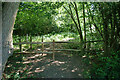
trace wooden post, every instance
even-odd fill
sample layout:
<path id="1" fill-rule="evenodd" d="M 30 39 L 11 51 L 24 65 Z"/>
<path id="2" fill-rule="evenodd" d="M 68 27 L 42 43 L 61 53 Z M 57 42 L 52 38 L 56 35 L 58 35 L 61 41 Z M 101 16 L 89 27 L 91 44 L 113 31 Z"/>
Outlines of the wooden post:
<path id="1" fill-rule="evenodd" d="M 43 37 L 42 35 L 42 56 L 43 54 L 44 48 Z"/>
<path id="2" fill-rule="evenodd" d="M 20 52 L 22 52 L 22 44 L 19 45 Z M 21 36 L 19 39 L 19 43 L 21 43 Z"/>
<path id="3" fill-rule="evenodd" d="M 30 37 L 30 42 L 32 42 L 32 34 Z M 30 49 L 32 49 L 32 44 L 30 44 Z"/>
<path id="4" fill-rule="evenodd" d="M 55 45 L 55 40 L 53 40 L 53 60 L 55 60 L 55 55 L 54 51 Z"/>

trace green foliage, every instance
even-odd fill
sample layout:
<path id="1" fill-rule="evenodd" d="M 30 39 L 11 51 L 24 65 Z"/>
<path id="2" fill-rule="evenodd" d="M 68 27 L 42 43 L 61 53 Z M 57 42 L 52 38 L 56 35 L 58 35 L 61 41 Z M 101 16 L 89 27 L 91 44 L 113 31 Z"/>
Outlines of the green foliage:
<path id="1" fill-rule="evenodd" d="M 37 34 L 42 35 L 47 34 L 53 32 L 53 31 L 58 32 L 58 29 L 56 23 L 54 19 L 54 16 L 57 14 L 56 9 L 57 8 L 58 8 L 63 4 L 61 3 L 53 3 L 49 2 L 43 3 L 25 2 L 21 2 L 23 3 L 20 3 L 20 5 L 17 16 L 15 24 L 14 33 L 14 35 L 19 35 L 19 36 L 23 35 L 22 36 L 27 34 L 32 35 L 39 35 Z"/>
<path id="2" fill-rule="evenodd" d="M 97 59 L 97 63 L 93 62 L 92 65 L 91 71 L 90 72 L 90 76 L 93 78 L 102 78 L 110 79 L 114 79 L 118 78 L 116 79 L 120 78 L 120 70 L 119 72 L 120 68 L 119 65 L 120 67 L 120 57 L 119 59 L 118 55 L 120 52 L 119 50 L 118 52 L 114 53 L 116 52 L 111 52 L 109 57 L 105 57 L 99 56 Z"/>

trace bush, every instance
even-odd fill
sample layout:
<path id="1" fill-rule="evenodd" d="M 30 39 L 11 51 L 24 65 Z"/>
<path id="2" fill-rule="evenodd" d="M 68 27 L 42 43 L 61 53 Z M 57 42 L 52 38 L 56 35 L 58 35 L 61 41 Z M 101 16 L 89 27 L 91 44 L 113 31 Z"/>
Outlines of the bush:
<path id="1" fill-rule="evenodd" d="M 90 72 L 90 76 L 93 78 L 99 78 L 114 79 L 119 78 L 120 74 L 120 59 L 118 55 L 120 52 L 120 51 L 115 52 L 117 53 L 113 52 L 111 52 L 109 57 L 103 57 L 99 56 L 98 59 L 97 63 L 92 63 L 92 67 Z"/>

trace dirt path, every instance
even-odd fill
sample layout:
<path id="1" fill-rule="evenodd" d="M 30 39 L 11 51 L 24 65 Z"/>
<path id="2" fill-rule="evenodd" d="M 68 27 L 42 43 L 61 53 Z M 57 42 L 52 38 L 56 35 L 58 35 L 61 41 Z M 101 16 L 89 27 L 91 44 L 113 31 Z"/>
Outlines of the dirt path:
<path id="1" fill-rule="evenodd" d="M 44 55 L 43 57 L 39 57 L 39 60 L 37 57 L 37 59 L 34 57 L 28 57 L 30 63 L 31 62 L 34 60 L 34 62 L 32 66 L 29 68 L 31 69 L 29 73 L 27 74 L 32 74 L 33 76 L 45 78 L 82 78 L 82 74 L 80 74 L 84 71 L 82 62 L 81 61 L 79 58 L 80 57 L 75 56 L 71 56 L 69 53 L 69 55 L 64 53 L 65 54 L 59 53 L 58 52 L 55 56 L 55 61 L 52 60 L 52 55 L 48 54 L 50 55 Z M 36 56 L 38 57 L 39 56 L 35 55 Z"/>
<path id="2" fill-rule="evenodd" d="M 17 74 L 19 73 L 19 74 L 21 78 L 27 77 L 25 76 L 26 74 L 29 79 L 29 77 L 40 78 L 83 78 L 83 75 L 82 74 L 85 68 L 83 63 L 82 62 L 80 57 L 71 55 L 72 54 L 64 53 L 56 53 L 55 56 L 55 61 L 53 61 L 52 56 L 52 54 L 45 54 L 42 56 L 39 54 L 24 54 L 20 55 L 22 54 L 12 55 L 14 56 L 10 58 L 6 66 L 5 72 L 4 73 L 8 75 L 8 74 L 10 75 L 11 74 L 15 74 L 13 73 Z"/>

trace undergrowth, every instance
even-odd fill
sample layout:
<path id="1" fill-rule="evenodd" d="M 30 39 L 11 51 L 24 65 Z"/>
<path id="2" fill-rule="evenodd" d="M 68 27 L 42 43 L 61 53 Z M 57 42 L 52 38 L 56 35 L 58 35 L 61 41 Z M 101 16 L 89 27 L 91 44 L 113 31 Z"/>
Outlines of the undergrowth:
<path id="1" fill-rule="evenodd" d="M 89 78 L 97 79 L 101 79 L 108 80 L 114 79 L 118 80 L 120 77 L 120 70 L 119 72 L 120 68 L 120 59 L 118 55 L 120 52 L 120 51 L 114 52 L 115 51 L 111 51 L 109 55 L 109 57 L 103 57 L 103 55 L 100 55 L 96 57 L 91 58 L 93 59 L 88 59 L 84 60 L 87 62 L 91 62 L 87 64 L 90 66 L 90 65 L 92 66 L 88 69 L 90 70 L 85 71 L 84 73 L 89 76 Z M 101 54 L 101 53 L 102 52 L 98 53 Z"/>

